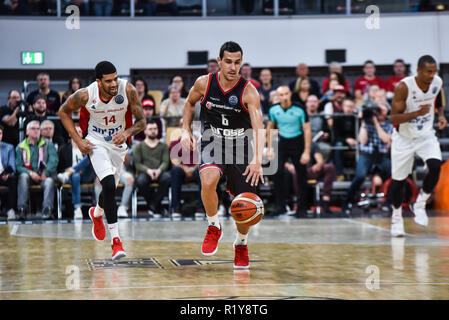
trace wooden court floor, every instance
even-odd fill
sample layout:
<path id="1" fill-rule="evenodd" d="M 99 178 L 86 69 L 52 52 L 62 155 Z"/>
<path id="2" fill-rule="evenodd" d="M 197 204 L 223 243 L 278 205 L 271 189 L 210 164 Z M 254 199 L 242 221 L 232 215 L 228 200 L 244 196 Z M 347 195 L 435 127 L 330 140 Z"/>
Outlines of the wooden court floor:
<path id="1" fill-rule="evenodd" d="M 117 262 L 112 262 L 109 235 L 102 244 L 91 237 L 91 222 L 24 224 L 20 223 L 0 225 L 0 300 L 21 299 L 29 300 L 40 299 L 64 300 L 73 299 L 246 299 L 449 299 L 449 218 L 443 215 L 431 218 L 428 228 L 417 227 L 411 218 L 405 218 L 406 237 L 391 239 L 389 231 L 390 220 L 384 218 L 362 219 L 296 219 L 289 217 L 265 219 L 250 231 L 249 244 L 251 267 L 249 271 L 233 271 L 235 226 L 231 220 L 223 220 L 224 235 L 216 255 L 209 257 L 201 256 L 200 249 L 206 229 L 207 221 L 145 221 L 119 220 L 120 232 L 128 257 Z"/>

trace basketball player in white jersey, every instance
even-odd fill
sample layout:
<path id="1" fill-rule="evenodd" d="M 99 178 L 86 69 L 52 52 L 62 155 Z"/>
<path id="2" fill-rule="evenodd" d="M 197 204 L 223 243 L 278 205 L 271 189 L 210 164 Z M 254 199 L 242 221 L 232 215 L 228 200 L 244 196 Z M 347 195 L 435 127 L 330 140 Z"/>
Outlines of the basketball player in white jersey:
<path id="1" fill-rule="evenodd" d="M 107 61 L 102 61 L 95 66 L 96 81 L 87 87 L 80 89 L 69 97 L 59 110 L 58 115 L 67 131 L 82 153 L 88 155 L 92 166 L 97 176 L 101 180 L 102 189 L 97 206 L 89 208 L 89 216 L 93 222 L 92 233 L 96 240 L 101 241 L 105 239 L 106 233 L 103 217 L 105 213 L 112 244 L 112 259 L 116 260 L 126 256 L 118 231 L 117 208 L 115 200 L 116 187 L 119 181 L 121 168 L 128 148 L 126 141 L 132 136 L 145 129 L 146 122 L 141 104 L 134 86 L 125 80 L 118 78 L 115 66 Z M 83 133 L 83 138 L 77 132 L 70 114 L 80 109 L 79 123 Z M 133 115 L 136 120 L 132 125 Z"/>
<path id="2" fill-rule="evenodd" d="M 390 120 L 395 127 L 392 137 L 391 155 L 392 171 L 392 181 L 390 189 L 392 197 L 393 207 L 391 230 L 391 235 L 395 237 L 405 236 L 401 205 L 404 199 L 404 195 L 406 179 L 412 172 L 415 153 L 426 163 L 428 171 L 423 181 L 422 187 L 416 201 L 411 207 L 415 216 L 414 220 L 418 225 L 427 226 L 428 220 L 425 208 L 427 200 L 438 182 L 442 158 L 440 145 L 433 128 L 435 107 L 438 111 L 438 130 L 443 130 L 447 124 L 443 109 L 437 98 L 442 87 L 442 80 L 437 74 L 437 67 L 436 62 L 429 54 L 419 58 L 416 76 L 410 76 L 402 79 L 395 89 Z"/>

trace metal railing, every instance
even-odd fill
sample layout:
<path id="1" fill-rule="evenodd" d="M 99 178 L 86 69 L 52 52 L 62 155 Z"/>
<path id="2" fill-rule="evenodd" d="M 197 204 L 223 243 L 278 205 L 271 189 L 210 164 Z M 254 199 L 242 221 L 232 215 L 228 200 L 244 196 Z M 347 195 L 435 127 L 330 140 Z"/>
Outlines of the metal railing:
<path id="1" fill-rule="evenodd" d="M 254 16 L 275 17 L 301 15 L 327 15 L 331 14 L 340 15 L 371 14 L 372 4 L 382 13 L 398 13 L 402 12 L 406 13 L 422 11 L 418 1 L 412 2 L 409 0 L 378 0 L 374 3 L 369 3 L 351 0 L 319 0 L 315 1 L 303 0 L 293 0 L 289 1 L 275 0 L 270 1 L 260 0 L 248 1 L 245 6 L 242 1 L 230 0 L 198 0 L 197 3 L 186 5 L 179 1 L 175 6 L 176 10 L 173 12 L 167 11 L 171 18 L 184 17 L 193 17 L 198 18 L 232 16 Z M 115 17 L 120 16 L 133 18 L 145 15 L 155 17 L 154 8 L 150 10 L 152 13 L 147 12 L 148 8 L 146 1 L 142 0 L 138 1 L 129 1 L 129 4 L 118 2 L 114 4 L 111 16 Z M 74 14 L 74 10 L 67 9 L 68 6 L 73 5 L 68 1 L 56 0 L 54 6 L 41 13 L 42 16 L 51 16 L 60 18 L 66 16 Z M 435 1 L 430 11 L 443 11 L 448 9 L 449 5 L 447 0 Z M 80 14 L 83 16 L 95 15 L 93 8 L 86 7 Z M 89 2 L 85 2 L 83 6 L 89 5 Z M 160 12 L 155 15 L 161 17 Z M 29 14 L 36 16 L 35 12 Z M 429 11 L 428 7 L 425 11 Z"/>

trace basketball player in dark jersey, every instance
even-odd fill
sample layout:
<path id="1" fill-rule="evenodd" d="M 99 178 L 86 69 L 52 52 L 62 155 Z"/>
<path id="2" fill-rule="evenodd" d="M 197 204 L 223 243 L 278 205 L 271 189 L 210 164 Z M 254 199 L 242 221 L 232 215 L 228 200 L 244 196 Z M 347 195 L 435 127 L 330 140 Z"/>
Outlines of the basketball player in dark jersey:
<path id="1" fill-rule="evenodd" d="M 218 197 L 216 188 L 222 175 L 226 177 L 228 191 L 232 197 L 244 192 L 255 192 L 259 181 L 263 183 L 262 152 L 265 141 L 265 133 L 259 95 L 254 86 L 239 75 L 243 52 L 240 46 L 234 42 L 227 42 L 222 45 L 218 59 L 220 71 L 199 77 L 190 91 L 184 108 L 183 123 L 183 129 L 181 143 L 185 150 L 194 150 L 197 146 L 197 142 L 192 133 L 191 126 L 195 110 L 195 105 L 201 98 L 201 111 L 200 115 L 202 130 L 200 175 L 202 188 L 201 193 L 209 224 L 207 232 L 202 247 L 202 253 L 207 256 L 215 254 L 218 248 L 218 242 L 222 236 L 222 229 L 217 212 L 218 208 Z M 234 245 L 235 251 L 234 268 L 249 269 L 249 260 L 247 242 L 249 227 L 240 224 L 236 224 L 238 232 Z M 238 156 L 243 153 L 243 158 Z"/>

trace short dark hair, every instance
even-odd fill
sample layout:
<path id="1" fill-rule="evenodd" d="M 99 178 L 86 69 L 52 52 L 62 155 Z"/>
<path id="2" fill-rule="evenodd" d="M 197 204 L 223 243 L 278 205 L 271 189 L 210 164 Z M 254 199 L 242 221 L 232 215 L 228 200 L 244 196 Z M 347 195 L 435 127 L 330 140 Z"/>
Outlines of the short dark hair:
<path id="1" fill-rule="evenodd" d="M 4 128 L 1 124 L 0 127 L 0 131 L 2 131 L 3 133 L 4 129 Z"/>
<path id="2" fill-rule="evenodd" d="M 227 41 L 229 42 L 226 42 L 221 46 L 219 54 L 220 59 L 222 59 L 224 55 L 224 51 L 227 51 L 232 53 L 237 52 L 241 52 L 241 53 L 243 57 L 243 51 L 239 44 L 236 44 L 238 43 L 231 41 Z"/>
<path id="3" fill-rule="evenodd" d="M 396 59 L 394 62 L 394 64 L 399 63 L 403 63 L 401 64 L 405 65 L 405 63 L 403 59 Z"/>
<path id="4" fill-rule="evenodd" d="M 103 75 L 107 74 L 111 74 L 117 72 L 115 67 L 111 62 L 107 61 L 102 61 L 98 63 L 95 68 L 96 79 L 102 79 Z"/>
<path id="5" fill-rule="evenodd" d="M 424 66 L 427 64 L 436 64 L 436 61 L 432 56 L 428 55 L 423 55 L 425 56 L 421 56 L 418 61 L 418 68 L 426 67 Z"/>
<path id="6" fill-rule="evenodd" d="M 33 104 L 35 104 L 38 100 L 43 99 L 45 101 L 47 101 L 46 96 L 42 95 L 43 94 L 39 94 L 35 96 L 33 100 Z"/>
<path id="7" fill-rule="evenodd" d="M 374 66 L 374 62 L 371 60 L 366 60 L 363 65 L 364 67 L 368 64 L 373 64 Z"/>
<path id="8" fill-rule="evenodd" d="M 208 64 L 213 63 L 218 64 L 218 61 L 215 59 L 209 59 L 207 63 Z"/>
<path id="9" fill-rule="evenodd" d="M 132 82 L 132 83 L 135 87 L 138 80 L 139 81 L 143 82 L 144 86 L 145 94 L 147 94 L 148 90 L 148 85 L 146 81 L 143 77 L 139 76 L 135 78 L 134 78 Z"/>

